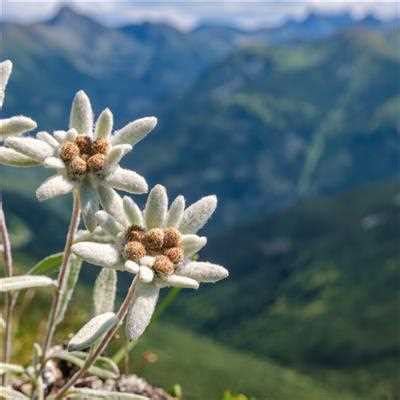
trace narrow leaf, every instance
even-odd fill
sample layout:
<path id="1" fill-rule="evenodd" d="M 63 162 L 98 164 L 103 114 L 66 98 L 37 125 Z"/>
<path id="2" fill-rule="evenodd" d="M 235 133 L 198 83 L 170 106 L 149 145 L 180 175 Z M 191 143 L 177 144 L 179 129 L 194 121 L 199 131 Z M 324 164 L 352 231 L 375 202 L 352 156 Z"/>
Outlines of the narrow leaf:
<path id="1" fill-rule="evenodd" d="M 20 392 L 18 392 L 9 387 L 0 386 L 0 398 L 16 400 L 29 400 L 29 397 L 26 396 Z"/>
<path id="2" fill-rule="evenodd" d="M 85 361 L 71 353 L 66 351 L 59 351 L 54 354 L 51 358 L 57 358 L 71 363 L 81 368 L 84 364 Z M 114 372 L 95 366 L 93 366 L 87 371 L 91 374 L 103 379 L 116 379 L 119 375 Z"/>
<path id="3" fill-rule="evenodd" d="M 50 255 L 46 257 L 40 261 L 33 267 L 32 267 L 28 273 L 32 275 L 50 273 L 54 271 L 58 270 L 62 262 L 63 253 L 61 252 L 62 253 L 58 253 Z"/>
<path id="4" fill-rule="evenodd" d="M 118 321 L 118 319 L 114 313 L 109 312 L 97 316 L 93 318 L 82 327 L 73 337 L 70 341 L 68 345 L 68 350 L 72 351 L 86 348 L 93 344 L 95 341 L 115 325 Z"/>
<path id="5" fill-rule="evenodd" d="M 114 373 L 118 375 L 120 375 L 120 371 L 116 363 L 110 358 L 104 356 L 100 356 L 95 360 L 95 365 L 103 369 L 109 370 Z M 70 353 L 71 354 L 84 360 L 88 357 L 89 354 L 85 352 L 81 351 L 75 351 Z"/>
<path id="6" fill-rule="evenodd" d="M 103 314 L 107 312 L 112 312 L 114 308 L 117 284 L 117 273 L 114 269 L 108 268 L 103 268 L 99 274 L 95 282 L 93 298 L 95 315 Z"/>
<path id="7" fill-rule="evenodd" d="M 0 279 L 0 292 L 19 291 L 17 290 L 36 288 L 43 287 L 56 286 L 56 282 L 52 279 L 46 276 L 40 276 L 23 275 L 17 276 L 4 278 Z"/>
<path id="8" fill-rule="evenodd" d="M 24 373 L 24 369 L 23 367 L 19 365 L 6 363 L 0 362 L 0 375 L 4 374 L 5 373 L 11 373 L 20 374 Z"/>
<path id="9" fill-rule="evenodd" d="M 57 324 L 61 323 L 64 318 L 67 309 L 72 297 L 76 285 L 78 280 L 82 264 L 82 259 L 74 255 L 71 255 L 69 268 L 67 270 L 67 280 L 64 291 L 61 294 L 60 304 L 57 313 L 56 322 Z"/>
<path id="10" fill-rule="evenodd" d="M 149 400 L 149 398 L 147 397 L 135 394 L 116 392 L 107 391 L 103 390 L 99 390 L 84 388 L 74 388 L 67 396 L 72 399 L 87 400 L 95 399 L 99 400 L 103 399 L 110 400 Z"/>

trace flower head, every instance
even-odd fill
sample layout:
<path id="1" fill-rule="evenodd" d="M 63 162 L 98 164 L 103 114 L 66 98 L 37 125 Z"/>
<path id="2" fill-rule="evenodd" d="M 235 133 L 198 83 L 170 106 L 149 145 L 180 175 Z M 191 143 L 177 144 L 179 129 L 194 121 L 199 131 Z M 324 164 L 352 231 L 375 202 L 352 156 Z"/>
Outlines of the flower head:
<path id="1" fill-rule="evenodd" d="M 37 126 L 33 120 L 24 116 L 16 116 L 4 119 L 0 119 L 0 143 L 6 138 L 12 136 L 18 136 L 36 128 Z M 34 160 L 12 149 L 0 147 L 0 163 L 7 165 L 18 166 L 30 166 L 38 164 Z M 3 105 L 5 94 L 5 90 L 12 71 L 12 62 L 8 60 L 0 63 L 0 109 Z"/>
<path id="2" fill-rule="evenodd" d="M 168 286 L 173 286 L 197 289 L 200 282 L 215 282 L 228 277 L 228 271 L 220 265 L 191 260 L 207 243 L 207 238 L 196 235 L 214 212 L 217 204 L 216 196 L 206 196 L 185 209 L 185 200 L 183 196 L 179 196 L 174 200 L 169 208 L 166 190 L 163 186 L 157 185 L 151 190 L 143 212 L 132 199 L 126 196 L 123 199 L 123 214 L 113 214 L 102 211 L 95 213 L 99 226 L 97 234 L 102 231 L 101 239 L 77 242 L 72 248 L 73 252 L 88 262 L 98 266 L 130 272 L 137 275 L 135 294 L 128 313 L 126 323 L 127 336 L 131 339 L 136 339 L 142 334 L 149 323 L 157 302 L 160 288 Z"/>
<path id="3" fill-rule="evenodd" d="M 76 94 L 71 109 L 69 131 L 57 131 L 52 135 L 46 132 L 39 132 L 35 138 L 8 138 L 5 143 L 7 147 L 19 152 L 45 166 L 56 170 L 56 174 L 47 179 L 37 190 L 36 194 L 39 201 L 43 201 L 57 196 L 66 194 L 75 189 L 79 189 L 84 220 L 89 230 L 93 230 L 95 226 L 94 216 L 99 207 L 99 200 L 105 209 L 110 212 L 117 212 L 122 210 L 122 201 L 114 189 L 122 190 L 130 193 L 141 194 L 147 192 L 148 188 L 145 179 L 136 172 L 119 167 L 120 160 L 142 139 L 155 127 L 158 120 L 154 117 L 146 117 L 130 123 L 117 132 L 112 133 L 113 127 L 113 115 L 109 109 L 105 109 L 94 124 L 93 112 L 89 98 L 82 90 Z"/>

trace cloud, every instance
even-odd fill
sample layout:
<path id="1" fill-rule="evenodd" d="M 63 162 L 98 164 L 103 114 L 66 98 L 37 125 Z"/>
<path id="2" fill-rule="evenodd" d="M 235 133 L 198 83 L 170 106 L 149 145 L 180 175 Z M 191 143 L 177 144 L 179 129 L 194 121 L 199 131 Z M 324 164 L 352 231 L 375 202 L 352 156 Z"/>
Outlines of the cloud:
<path id="1" fill-rule="evenodd" d="M 329 13 L 343 11 L 348 11 L 359 17 L 371 12 L 382 18 L 394 17 L 398 11 L 397 4 L 393 2 L 366 0 L 338 0 L 334 1 L 320 0 L 295 1 L 229 0 L 175 0 L 171 1 L 163 0 L 146 0 L 132 1 L 126 0 L 112 1 L 84 0 L 86 1 L 72 0 L 2 0 L 2 18 L 26 21 L 45 19 L 54 14 L 61 4 L 68 4 L 81 11 L 97 18 L 108 24 L 115 25 L 146 20 L 168 22 L 183 28 L 189 28 L 201 21 L 213 21 L 230 23 L 246 27 L 267 26 L 275 25 L 288 18 L 301 18 L 311 11 L 315 11 Z"/>

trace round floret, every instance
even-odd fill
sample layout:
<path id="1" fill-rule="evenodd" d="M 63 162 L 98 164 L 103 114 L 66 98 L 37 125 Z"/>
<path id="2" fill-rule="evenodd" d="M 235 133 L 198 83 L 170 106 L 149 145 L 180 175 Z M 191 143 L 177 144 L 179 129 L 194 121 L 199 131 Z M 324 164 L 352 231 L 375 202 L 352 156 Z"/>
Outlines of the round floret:
<path id="1" fill-rule="evenodd" d="M 155 261 L 153 267 L 154 270 L 158 273 L 166 275 L 170 275 L 173 274 L 174 270 L 174 266 L 173 264 L 167 256 L 163 255 L 159 255 L 155 257 Z"/>
<path id="2" fill-rule="evenodd" d="M 86 154 L 91 155 L 92 153 L 92 140 L 89 136 L 83 135 L 79 135 L 75 140 L 75 144 L 77 145 L 79 149 L 82 154 Z"/>
<path id="3" fill-rule="evenodd" d="M 73 158 L 69 164 L 69 170 L 73 176 L 81 176 L 85 174 L 87 170 L 87 163 L 80 157 L 78 156 Z"/>
<path id="4" fill-rule="evenodd" d="M 132 261 L 138 262 L 140 259 L 146 255 L 146 250 L 142 243 L 141 243 L 137 241 L 130 241 L 125 245 L 124 249 L 124 253 L 126 258 Z"/>
<path id="5" fill-rule="evenodd" d="M 179 231 L 175 228 L 168 228 L 164 229 L 164 247 L 166 248 L 175 247 L 179 247 L 181 244 L 181 235 Z"/>
<path id="6" fill-rule="evenodd" d="M 158 228 L 153 228 L 146 232 L 144 238 L 144 243 L 146 247 L 146 249 L 153 251 L 155 251 L 159 250 L 163 247 L 164 239 L 164 232 L 162 229 Z"/>
<path id="7" fill-rule="evenodd" d="M 98 172 L 102 170 L 104 166 L 105 162 L 105 156 L 102 154 L 96 154 L 88 158 L 87 163 L 89 169 L 94 172 Z"/>
<path id="8" fill-rule="evenodd" d="M 144 239 L 145 233 L 143 228 L 137 225 L 133 225 L 127 229 L 125 236 L 127 241 L 137 241 L 142 242 Z"/>
<path id="9" fill-rule="evenodd" d="M 168 257 L 172 263 L 173 262 L 174 264 L 178 264 L 184 261 L 184 253 L 181 247 L 172 247 L 170 248 L 169 248 L 164 251 L 164 255 Z"/>
<path id="10" fill-rule="evenodd" d="M 107 139 L 101 138 L 100 139 L 96 139 L 93 143 L 92 148 L 92 153 L 94 154 L 98 154 L 98 153 L 102 154 L 106 154 L 108 150 L 109 146 L 109 143 Z"/>
<path id="11" fill-rule="evenodd" d="M 74 158 L 80 155 L 80 151 L 78 146 L 74 143 L 70 142 L 67 142 L 63 144 L 63 145 L 60 152 L 60 157 L 64 162 L 68 162 L 72 160 Z"/>

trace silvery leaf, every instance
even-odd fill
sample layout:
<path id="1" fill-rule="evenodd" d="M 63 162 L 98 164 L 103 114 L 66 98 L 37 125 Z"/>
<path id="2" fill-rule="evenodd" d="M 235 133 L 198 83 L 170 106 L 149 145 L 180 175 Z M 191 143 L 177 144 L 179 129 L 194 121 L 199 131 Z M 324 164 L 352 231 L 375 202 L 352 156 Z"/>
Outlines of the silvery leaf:
<path id="1" fill-rule="evenodd" d="M 8 373 L 21 374 L 25 371 L 23 367 L 19 365 L 6 363 L 0 362 L 0 375 L 5 374 L 3 373 Z"/>
<path id="2" fill-rule="evenodd" d="M 62 351 L 58 351 L 51 356 L 53 358 L 57 358 L 71 363 L 81 368 L 84 364 L 85 361 L 78 357 L 72 353 L 66 351 L 60 350 Z M 96 366 L 93 366 L 87 371 L 91 374 L 103 379 L 116 379 L 119 375 L 112 371 L 101 368 Z"/>
<path id="3" fill-rule="evenodd" d="M 99 390 L 84 388 L 74 388 L 68 393 L 68 398 L 82 400 L 94 400 L 92 399 L 100 400 L 104 399 L 105 400 L 149 400 L 149 398 L 140 395 L 127 393 L 107 391 L 103 390 Z"/>
<path id="4" fill-rule="evenodd" d="M 95 282 L 93 298 L 94 303 L 95 315 L 102 314 L 108 312 L 112 312 L 114 309 L 114 305 L 116 293 L 117 283 L 117 274 L 116 270 L 107 268 L 103 268 L 99 274 Z"/>
<path id="5" fill-rule="evenodd" d="M 76 350 L 80 350 L 86 348 L 90 346 L 99 338 L 110 329 L 115 326 L 118 321 L 118 317 L 114 314 L 116 313 L 108 312 L 97 316 L 93 318 L 82 327 L 73 337 L 70 341 L 68 345 L 68 350 L 72 351 Z"/>
<path id="6" fill-rule="evenodd" d="M 29 400 L 29 397 L 26 396 L 20 392 L 16 391 L 9 387 L 0 386 L 0 398 L 16 400 Z"/>
<path id="7" fill-rule="evenodd" d="M 61 323 L 64 318 L 67 309 L 70 302 L 76 286 L 79 276 L 82 264 L 82 260 L 78 257 L 72 254 L 69 261 L 69 267 L 67 270 L 67 274 L 65 287 L 60 299 L 59 307 L 57 311 L 56 323 L 58 324 Z"/>
<path id="8" fill-rule="evenodd" d="M 0 292 L 18 291 L 18 290 L 35 288 L 46 287 L 50 286 L 55 287 L 57 283 L 52 279 L 46 276 L 39 276 L 23 275 L 21 276 L 17 276 L 4 278 L 0 279 Z"/>

